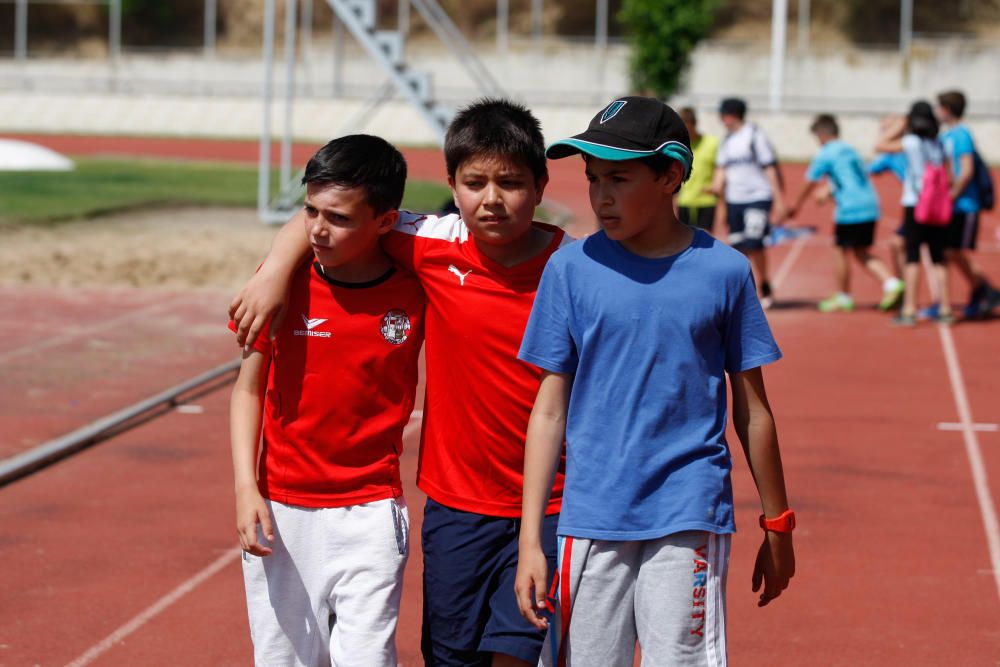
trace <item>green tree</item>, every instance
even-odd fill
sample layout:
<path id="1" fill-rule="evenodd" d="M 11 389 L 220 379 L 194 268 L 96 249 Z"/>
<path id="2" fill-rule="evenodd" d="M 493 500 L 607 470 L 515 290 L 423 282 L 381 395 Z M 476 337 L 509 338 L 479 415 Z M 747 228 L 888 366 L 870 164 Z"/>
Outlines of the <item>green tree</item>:
<path id="1" fill-rule="evenodd" d="M 668 97 L 677 91 L 683 74 L 689 63 L 689 56 L 699 40 L 705 37 L 713 23 L 720 0 L 624 0 L 619 19 L 627 26 L 633 46 L 631 64 L 632 83 L 636 90 L 648 92 L 661 97 Z"/>

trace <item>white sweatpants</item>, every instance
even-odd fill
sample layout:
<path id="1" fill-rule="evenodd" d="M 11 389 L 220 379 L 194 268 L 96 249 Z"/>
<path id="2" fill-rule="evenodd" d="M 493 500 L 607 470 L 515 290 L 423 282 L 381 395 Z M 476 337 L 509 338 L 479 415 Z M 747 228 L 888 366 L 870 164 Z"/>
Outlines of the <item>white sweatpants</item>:
<path id="1" fill-rule="evenodd" d="M 373 667 L 397 665 L 395 637 L 402 588 L 403 572 L 408 553 L 409 518 L 402 497 L 340 508 L 305 508 L 268 501 L 274 523 L 273 554 L 263 558 L 243 553 L 243 569 L 256 666 L 270 667 Z"/>
<path id="2" fill-rule="evenodd" d="M 558 656 L 554 662 L 571 667 L 600 667 L 633 665 L 636 639 L 641 647 L 643 667 L 726 667 L 725 621 L 725 588 L 731 536 L 690 530 L 647 541 L 607 541 L 560 537 L 556 624 L 548 636 L 544 663 Z M 568 628 L 563 626 L 568 616 Z"/>

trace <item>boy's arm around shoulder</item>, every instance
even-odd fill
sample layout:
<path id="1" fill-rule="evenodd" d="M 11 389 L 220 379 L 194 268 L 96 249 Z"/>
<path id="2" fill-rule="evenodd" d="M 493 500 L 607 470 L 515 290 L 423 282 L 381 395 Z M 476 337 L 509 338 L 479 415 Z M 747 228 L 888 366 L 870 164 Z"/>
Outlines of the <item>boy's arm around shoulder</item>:
<path id="1" fill-rule="evenodd" d="M 548 607 L 546 597 L 548 572 L 542 545 L 542 525 L 565 437 L 566 419 L 572 376 L 568 374 L 543 371 L 542 377 L 527 429 L 523 483 L 522 520 L 519 537 L 519 557 L 515 583 L 515 592 L 521 614 L 538 629 L 545 629 L 549 623 L 539 613 Z"/>
<path id="2" fill-rule="evenodd" d="M 730 373 L 733 401 L 733 424 L 741 443 L 761 500 L 763 513 L 766 517 L 774 518 L 789 510 L 774 419 L 767 399 L 761 367 Z M 752 590 L 756 592 L 765 585 L 757 606 L 764 606 L 786 589 L 795 571 L 795 559 L 791 533 L 780 533 L 767 530 L 758 553 L 752 577 Z"/>
<path id="3" fill-rule="evenodd" d="M 305 233 L 305 211 L 301 208 L 279 231 L 272 242 L 272 247 L 260 268 L 247 282 L 230 304 L 228 314 L 236 325 L 237 342 L 241 346 L 252 346 L 270 319 L 268 335 L 272 340 L 281 323 L 289 286 L 296 269 L 308 255 L 310 250 L 309 241 Z"/>
<path id="4" fill-rule="evenodd" d="M 268 556 L 272 550 L 258 541 L 256 526 L 258 522 L 267 541 L 274 540 L 271 515 L 258 489 L 256 475 L 257 458 L 263 415 L 263 404 L 269 365 L 269 356 L 258 349 L 245 349 L 243 360 L 231 397 L 230 410 L 230 435 L 233 464 L 237 530 L 242 550 L 257 556 Z"/>

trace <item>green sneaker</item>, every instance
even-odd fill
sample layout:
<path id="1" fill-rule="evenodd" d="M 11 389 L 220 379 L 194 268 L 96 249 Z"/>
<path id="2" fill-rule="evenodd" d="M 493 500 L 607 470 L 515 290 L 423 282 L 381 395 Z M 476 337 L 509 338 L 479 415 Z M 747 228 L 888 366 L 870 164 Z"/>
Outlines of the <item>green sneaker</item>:
<path id="1" fill-rule="evenodd" d="M 820 302 L 817 307 L 820 312 L 828 313 L 838 311 L 849 312 L 853 311 L 855 303 L 853 299 L 840 294 L 834 294 L 834 295 Z"/>
<path id="2" fill-rule="evenodd" d="M 893 287 L 883 291 L 883 296 L 878 305 L 879 309 L 883 311 L 887 311 L 897 307 L 900 303 L 904 294 L 905 288 L 903 281 L 897 280 Z"/>

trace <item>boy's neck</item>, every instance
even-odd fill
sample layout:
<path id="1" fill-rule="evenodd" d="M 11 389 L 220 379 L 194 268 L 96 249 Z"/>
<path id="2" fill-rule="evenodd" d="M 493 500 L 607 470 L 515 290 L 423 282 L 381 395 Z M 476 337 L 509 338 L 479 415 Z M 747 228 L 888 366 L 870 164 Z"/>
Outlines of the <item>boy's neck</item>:
<path id="1" fill-rule="evenodd" d="M 320 265 L 323 275 L 335 281 L 346 283 L 365 283 L 373 281 L 385 275 L 393 266 L 392 260 L 385 253 L 379 244 L 373 250 L 363 256 L 337 266 Z"/>
<path id="2" fill-rule="evenodd" d="M 671 211 L 668 218 L 650 226 L 642 233 L 620 242 L 621 246 L 631 253 L 644 258 L 655 259 L 673 256 L 685 250 L 693 241 L 695 232 L 692 228 L 679 222 Z"/>
<path id="3" fill-rule="evenodd" d="M 551 242 L 553 233 L 532 224 L 528 232 L 516 240 L 504 245 L 497 245 L 485 243 L 473 237 L 477 250 L 491 260 L 503 266 L 508 268 L 537 257 Z"/>

